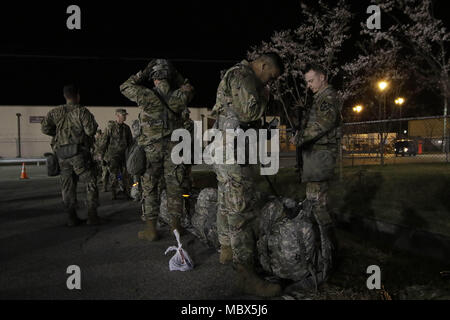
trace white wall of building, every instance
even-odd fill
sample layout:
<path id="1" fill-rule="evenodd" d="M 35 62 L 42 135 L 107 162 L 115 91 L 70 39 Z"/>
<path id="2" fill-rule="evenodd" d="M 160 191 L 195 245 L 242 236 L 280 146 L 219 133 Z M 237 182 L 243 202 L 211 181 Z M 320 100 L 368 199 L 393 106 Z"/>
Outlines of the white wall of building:
<path id="1" fill-rule="evenodd" d="M 17 113 L 21 114 L 20 120 L 21 140 L 21 156 L 24 158 L 42 158 L 44 153 L 51 151 L 50 144 L 51 137 L 44 135 L 41 131 L 41 127 L 40 123 L 31 123 L 30 117 L 45 117 L 48 112 L 56 106 L 0 106 L 0 158 L 15 158 L 18 154 L 17 142 L 18 134 Z M 138 117 L 139 109 L 136 107 L 130 107 L 88 106 L 87 108 L 93 113 L 100 129 L 104 129 L 108 121 L 115 119 L 115 110 L 119 108 L 125 108 L 129 114 L 126 123 L 130 126 L 132 121 Z M 207 118 L 210 114 L 210 110 L 206 108 L 190 108 L 191 114 L 191 119 L 195 121 L 201 121 L 203 116 L 204 125 L 206 129 Z"/>

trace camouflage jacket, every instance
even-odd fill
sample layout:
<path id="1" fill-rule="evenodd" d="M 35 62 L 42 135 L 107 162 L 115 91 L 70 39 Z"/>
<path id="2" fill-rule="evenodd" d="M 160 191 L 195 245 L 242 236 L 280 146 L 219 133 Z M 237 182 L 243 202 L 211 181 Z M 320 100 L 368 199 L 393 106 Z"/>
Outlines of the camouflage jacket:
<path id="1" fill-rule="evenodd" d="M 100 141 L 98 153 L 107 160 L 114 155 L 124 153 L 127 148 L 133 144 L 132 135 L 130 127 L 126 123 L 120 124 L 116 121 L 109 121 Z"/>
<path id="2" fill-rule="evenodd" d="M 76 144 L 90 150 L 93 144 L 98 125 L 92 113 L 86 108 L 80 105 L 72 104 L 67 104 L 55 108 L 48 112 L 41 124 L 41 131 L 45 134 L 53 137 L 51 143 L 52 149 L 56 151 L 60 146 L 70 144 Z"/>
<path id="3" fill-rule="evenodd" d="M 147 77 L 146 71 L 137 74 L 132 76 L 124 83 L 120 87 L 121 93 L 133 102 L 137 103 L 140 110 L 139 116 L 141 128 L 141 134 L 138 138 L 138 143 L 145 146 L 159 140 L 164 137 L 169 137 L 175 129 L 182 128 L 183 126 L 182 112 L 187 109 L 187 104 L 194 98 L 192 93 L 181 89 L 177 89 L 171 93 L 167 100 L 167 104 L 172 111 L 168 110 L 157 95 L 154 90 L 150 89 L 143 84 Z"/>
<path id="4" fill-rule="evenodd" d="M 268 100 L 265 96 L 264 91 L 264 87 L 251 68 L 248 61 L 243 60 L 226 72 L 218 87 L 217 94 L 216 103 L 211 114 L 217 118 L 216 126 L 221 130 L 232 129 L 239 127 L 245 128 L 250 125 L 255 126 L 255 122 L 260 122 L 268 104 Z"/>
<path id="5" fill-rule="evenodd" d="M 312 146 L 313 149 L 330 147 L 331 148 L 337 146 L 338 141 L 342 124 L 342 117 L 341 112 L 342 106 L 342 102 L 336 91 L 330 86 L 315 94 L 312 107 L 307 111 L 304 124 L 303 129 L 297 137 L 296 142 L 298 146 Z"/>
<path id="6" fill-rule="evenodd" d="M 93 147 L 92 147 L 91 151 L 94 156 L 99 156 L 100 154 L 101 140 L 103 136 L 103 134 L 102 134 L 97 137 L 98 136 L 95 136 L 94 141 Z"/>

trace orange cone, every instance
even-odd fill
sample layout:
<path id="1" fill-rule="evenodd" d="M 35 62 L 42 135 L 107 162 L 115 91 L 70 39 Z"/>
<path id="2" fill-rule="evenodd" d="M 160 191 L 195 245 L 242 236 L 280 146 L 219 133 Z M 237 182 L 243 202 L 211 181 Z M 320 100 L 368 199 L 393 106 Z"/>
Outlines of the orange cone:
<path id="1" fill-rule="evenodd" d="M 22 169 L 20 179 L 29 179 L 28 175 L 27 175 L 25 167 L 25 163 L 22 164 Z"/>

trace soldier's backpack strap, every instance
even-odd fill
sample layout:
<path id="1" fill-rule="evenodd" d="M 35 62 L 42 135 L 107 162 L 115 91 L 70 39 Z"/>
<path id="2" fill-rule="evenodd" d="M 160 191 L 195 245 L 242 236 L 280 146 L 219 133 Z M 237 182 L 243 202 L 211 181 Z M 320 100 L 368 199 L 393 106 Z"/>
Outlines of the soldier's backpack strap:
<path id="1" fill-rule="evenodd" d="M 165 99 L 169 100 L 173 92 L 168 92 L 170 93 L 166 96 L 168 97 L 164 97 L 155 89 L 152 90 L 159 99 L 163 105 L 164 107 L 163 117 L 162 122 L 163 120 L 163 125 L 164 129 L 168 129 L 169 128 L 168 123 L 168 116 L 167 111 L 169 111 L 179 119 L 181 119 L 181 113 L 177 113 L 169 107 L 168 103 Z"/>
<path id="2" fill-rule="evenodd" d="M 152 90 L 159 99 L 165 108 L 171 112 L 175 115 L 179 116 L 180 114 L 177 113 L 170 108 L 165 98 L 161 96 L 161 94 L 156 90 Z M 171 98 L 170 97 L 172 93 L 171 91 L 168 96 L 167 98 Z"/>

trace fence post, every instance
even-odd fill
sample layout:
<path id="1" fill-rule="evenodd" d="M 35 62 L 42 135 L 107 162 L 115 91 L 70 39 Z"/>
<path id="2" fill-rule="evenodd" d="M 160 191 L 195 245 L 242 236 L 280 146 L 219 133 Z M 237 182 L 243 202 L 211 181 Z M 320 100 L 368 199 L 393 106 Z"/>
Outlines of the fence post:
<path id="1" fill-rule="evenodd" d="M 445 144 L 447 145 L 445 145 L 446 161 L 448 164 L 449 160 L 449 138 L 448 135 L 445 139 Z"/>
<path id="2" fill-rule="evenodd" d="M 17 128 L 18 132 L 17 133 L 17 158 L 21 158 L 22 157 L 21 152 L 21 135 L 20 120 L 21 114 L 19 113 L 16 114 L 17 118 Z"/>

